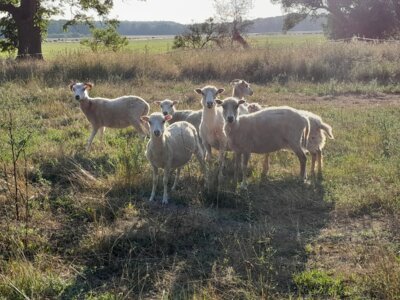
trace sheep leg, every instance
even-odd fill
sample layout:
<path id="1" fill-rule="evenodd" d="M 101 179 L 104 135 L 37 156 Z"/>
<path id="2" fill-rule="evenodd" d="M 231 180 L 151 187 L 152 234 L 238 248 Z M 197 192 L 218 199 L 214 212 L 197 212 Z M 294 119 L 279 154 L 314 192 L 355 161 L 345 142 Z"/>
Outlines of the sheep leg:
<path id="1" fill-rule="evenodd" d="M 170 172 L 169 168 L 165 168 L 164 171 L 163 182 L 164 190 L 163 195 L 162 204 L 168 204 L 168 189 L 167 191 L 168 186 L 168 182 L 169 170 Z"/>
<path id="2" fill-rule="evenodd" d="M 98 128 L 95 128 L 93 127 L 92 131 L 87 143 L 86 150 L 89 151 L 91 147 L 92 142 L 96 134 L 97 134 Z"/>
<path id="3" fill-rule="evenodd" d="M 267 176 L 268 175 L 270 166 L 269 153 L 265 153 L 264 158 L 262 173 L 263 176 Z"/>
<path id="4" fill-rule="evenodd" d="M 205 160 L 207 161 L 206 176 L 206 183 L 210 189 L 211 183 L 212 157 L 211 147 L 209 144 L 205 144 L 205 142 L 203 145 L 205 149 Z"/>
<path id="5" fill-rule="evenodd" d="M 322 150 L 318 149 L 320 150 L 317 150 L 318 164 L 318 175 L 321 176 L 322 174 L 323 161 L 323 157 Z"/>
<path id="6" fill-rule="evenodd" d="M 182 168 L 178 168 L 176 172 L 176 173 L 173 185 L 171 189 L 173 191 L 176 189 L 177 183 L 180 175 L 181 169 Z"/>
<path id="7" fill-rule="evenodd" d="M 153 167 L 153 175 L 152 190 L 151 195 L 149 199 L 149 201 L 153 201 L 155 197 L 156 188 L 158 181 L 158 168 L 154 166 Z"/>
<path id="8" fill-rule="evenodd" d="M 243 189 L 247 189 L 247 168 L 248 162 L 250 158 L 250 153 L 243 153 L 242 164 L 242 182 L 240 188 Z"/>
<path id="9" fill-rule="evenodd" d="M 141 120 L 136 120 L 134 121 L 133 121 L 132 125 L 136 130 L 139 134 L 141 136 L 146 136 L 146 132 L 145 134 L 143 127 L 141 126 L 143 126 Z"/>
<path id="10" fill-rule="evenodd" d="M 305 154 L 303 149 L 300 148 L 299 150 L 295 151 L 295 153 L 297 156 L 300 162 L 300 176 L 304 181 L 307 179 L 306 170 L 306 164 L 307 158 L 306 154 Z"/>
<path id="11" fill-rule="evenodd" d="M 100 139 L 102 144 L 104 144 L 104 134 L 106 127 L 101 127 L 99 130 Z"/>
<path id="12" fill-rule="evenodd" d="M 225 158 L 224 160 L 225 149 L 221 147 L 221 148 L 219 152 L 219 160 L 218 177 L 218 185 L 222 183 L 223 177 L 223 169 L 225 165 Z"/>
<path id="13" fill-rule="evenodd" d="M 313 176 L 314 178 L 315 174 L 315 165 L 317 158 L 318 154 L 314 152 L 312 153 L 311 154 L 311 176 Z"/>
<path id="14" fill-rule="evenodd" d="M 241 165 L 242 158 L 242 154 L 240 153 L 235 152 L 235 157 L 234 174 L 234 182 L 235 190 L 237 185 L 239 176 L 239 169 Z"/>
<path id="15" fill-rule="evenodd" d="M 207 170 L 206 165 L 204 161 L 204 153 L 201 147 L 201 144 L 198 144 L 197 149 L 197 151 L 195 153 L 197 159 L 200 165 L 201 170 L 204 176 L 205 175 L 207 174 Z M 206 181 L 205 183 L 205 188 L 206 186 Z"/>

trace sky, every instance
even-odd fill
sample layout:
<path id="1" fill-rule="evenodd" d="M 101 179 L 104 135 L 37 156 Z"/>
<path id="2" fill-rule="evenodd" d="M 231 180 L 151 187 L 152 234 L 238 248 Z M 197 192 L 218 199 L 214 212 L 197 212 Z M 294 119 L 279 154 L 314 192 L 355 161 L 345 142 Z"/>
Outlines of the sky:
<path id="1" fill-rule="evenodd" d="M 110 16 L 117 18 L 120 20 L 141 21 L 161 21 L 159 20 L 172 21 L 187 24 L 195 22 L 201 22 L 214 15 L 213 0 L 148 0 L 144 1 L 134 0 L 115 0 L 113 9 Z M 283 15 L 280 6 L 274 5 L 268 0 L 253 0 L 254 5 L 249 14 L 249 18 L 251 19 L 263 17 L 269 17 Z"/>

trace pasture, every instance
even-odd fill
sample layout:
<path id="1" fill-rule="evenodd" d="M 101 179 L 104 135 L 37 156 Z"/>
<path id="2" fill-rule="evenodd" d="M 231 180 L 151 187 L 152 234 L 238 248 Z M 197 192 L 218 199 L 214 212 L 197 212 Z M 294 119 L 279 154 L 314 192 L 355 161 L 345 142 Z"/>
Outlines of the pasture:
<path id="1" fill-rule="evenodd" d="M 331 43 L 317 39 L 304 42 L 265 42 L 261 36 L 259 47 L 250 50 L 158 51 L 144 50 L 78 55 L 73 49 L 55 53 L 45 62 L 16 62 L 2 59 L 0 77 L 0 212 L 0 299 L 293 299 L 305 297 L 320 299 L 398 299 L 400 295 L 399 217 L 400 209 L 400 84 L 400 48 L 397 44 Z M 193 90 L 209 83 L 227 89 L 223 96 L 231 94 L 230 79 L 243 78 L 251 82 L 255 94 L 247 99 L 266 105 L 287 105 L 319 114 L 333 129 L 335 140 L 327 140 L 323 177 L 304 184 L 297 179 L 298 160 L 289 150 L 273 153 L 270 173 L 266 179 L 261 174 L 261 155 L 253 155 L 250 163 L 248 191 L 233 193 L 231 155 L 224 173 L 226 179 L 220 193 L 203 191 L 203 178 L 195 159 L 183 170 L 177 192 L 171 192 L 170 205 L 160 205 L 161 179 L 158 186 L 156 203 L 147 203 L 151 190 L 151 169 L 144 155 L 146 142 L 130 129 L 107 129 L 103 145 L 96 137 L 90 153 L 84 150 L 91 128 L 68 87 L 70 80 L 91 80 L 95 85 L 90 95 L 109 97 L 131 94 L 140 96 L 150 103 L 152 112 L 160 109 L 152 102 L 167 98 L 180 100 L 179 108 L 200 109 L 200 98 Z"/>

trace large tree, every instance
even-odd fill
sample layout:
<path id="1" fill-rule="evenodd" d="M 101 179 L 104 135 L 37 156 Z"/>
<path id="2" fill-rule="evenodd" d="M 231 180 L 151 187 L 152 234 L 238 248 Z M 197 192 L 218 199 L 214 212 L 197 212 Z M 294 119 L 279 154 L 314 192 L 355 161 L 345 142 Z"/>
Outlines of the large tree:
<path id="1" fill-rule="evenodd" d="M 72 17 L 71 24 L 78 21 L 89 21 L 87 13 L 95 13 L 101 16 L 106 16 L 113 6 L 113 0 L 19 0 L 0 0 L 0 12 L 6 13 L 0 20 L 0 32 L 4 39 L 0 41 L 0 51 L 12 51 L 17 48 L 17 58 L 43 58 L 41 44 L 47 28 L 48 21 L 50 17 L 57 14 L 62 15 L 64 11 L 71 11 Z"/>
<path id="2" fill-rule="evenodd" d="M 400 23 L 400 1 L 396 0 L 271 0 L 276 4 L 281 4 L 287 15 L 284 26 L 285 31 L 290 29 L 308 16 L 315 17 L 326 15 L 328 20 L 326 30 L 329 36 L 333 38 L 345 38 L 357 35 L 372 38 L 383 38 L 394 35 L 398 32 Z"/>

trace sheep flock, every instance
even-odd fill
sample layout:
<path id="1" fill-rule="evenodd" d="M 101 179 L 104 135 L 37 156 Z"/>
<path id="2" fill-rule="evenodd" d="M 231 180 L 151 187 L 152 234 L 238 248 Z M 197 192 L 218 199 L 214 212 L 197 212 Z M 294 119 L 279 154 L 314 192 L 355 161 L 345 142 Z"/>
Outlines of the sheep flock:
<path id="1" fill-rule="evenodd" d="M 212 152 L 213 148 L 219 152 L 217 168 L 218 175 L 217 188 L 225 179 L 223 173 L 227 150 L 234 153 L 234 190 L 237 186 L 237 181 L 241 177 L 240 189 L 247 189 L 247 167 L 252 153 L 264 154 L 263 175 L 269 172 L 269 154 L 282 149 L 291 150 L 298 157 L 300 168 L 300 177 L 302 181 L 307 182 L 306 165 L 308 152 L 311 156 L 311 174 L 313 178 L 321 176 L 323 159 L 322 151 L 326 142 L 326 137 L 333 139 L 332 127 L 323 121 L 321 117 L 311 112 L 297 109 L 287 106 L 263 107 L 257 103 L 248 103 L 245 98 L 254 94 L 249 83 L 241 79 L 235 79 L 230 83 L 233 88 L 232 96 L 222 100 L 217 97 L 226 90 L 210 85 L 193 90 L 201 96 L 202 110 L 176 110 L 179 101 L 167 99 L 153 102 L 160 107 L 160 112 L 150 113 L 150 105 L 139 96 L 123 96 L 113 99 L 90 97 L 89 92 L 93 87 L 93 83 L 71 83 L 69 87 L 73 93 L 74 99 L 79 102 L 80 108 L 92 126 L 92 132 L 85 147 L 90 150 L 92 142 L 98 131 L 102 138 L 105 128 L 125 128 L 131 126 L 144 138 L 149 138 L 145 154 L 152 168 L 153 174 L 152 191 L 149 200 L 154 202 L 158 178 L 158 172 L 160 168 L 164 170 L 162 203 L 167 204 L 169 199 L 167 187 L 170 173 L 176 169 L 175 179 L 171 191 L 176 188 L 182 167 L 189 162 L 194 154 L 198 161 L 204 177 L 204 188 L 209 189 L 213 182 L 212 175 L 213 161 Z M 315 164 L 318 163 L 318 174 L 315 173 Z"/>

